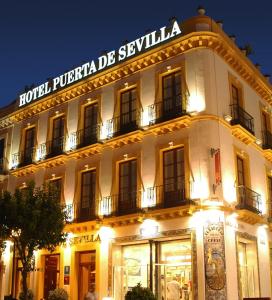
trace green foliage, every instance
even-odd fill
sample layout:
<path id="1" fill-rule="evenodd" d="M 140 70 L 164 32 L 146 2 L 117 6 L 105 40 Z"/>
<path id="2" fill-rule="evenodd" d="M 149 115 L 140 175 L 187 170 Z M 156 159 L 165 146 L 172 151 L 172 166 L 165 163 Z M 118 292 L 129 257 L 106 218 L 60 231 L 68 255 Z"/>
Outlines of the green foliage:
<path id="1" fill-rule="evenodd" d="M 27 294 L 27 296 L 25 297 L 23 292 L 22 291 L 19 295 L 19 300 L 26 300 L 24 299 L 29 300 L 33 300 L 34 298 L 34 296 L 32 290 L 28 289 Z"/>
<path id="2" fill-rule="evenodd" d="M 127 292 L 125 296 L 125 300 L 154 300 L 156 299 L 154 295 L 150 289 L 142 287 L 140 283 L 138 283 L 137 286 L 133 287 L 132 290 Z"/>
<path id="3" fill-rule="evenodd" d="M 27 293 L 27 274 L 33 270 L 34 266 L 33 254 L 35 250 L 44 249 L 51 251 L 58 245 L 65 242 L 66 236 L 63 232 L 67 216 L 58 199 L 58 193 L 54 190 L 52 186 L 46 185 L 41 188 L 36 188 L 34 182 L 30 182 L 27 188 L 21 189 L 17 189 L 13 195 L 6 191 L 0 198 L 0 222 L 1 226 L 0 239 L 2 241 L 8 237 L 15 245 L 19 257 L 22 263 L 22 269 L 23 289 L 24 293 L 22 297 Z M 28 300 L 26 297 L 22 300 Z"/>
<path id="4" fill-rule="evenodd" d="M 53 291 L 50 291 L 49 294 L 48 300 L 68 300 L 68 296 L 67 292 L 63 289 L 62 288 L 58 288 Z"/>

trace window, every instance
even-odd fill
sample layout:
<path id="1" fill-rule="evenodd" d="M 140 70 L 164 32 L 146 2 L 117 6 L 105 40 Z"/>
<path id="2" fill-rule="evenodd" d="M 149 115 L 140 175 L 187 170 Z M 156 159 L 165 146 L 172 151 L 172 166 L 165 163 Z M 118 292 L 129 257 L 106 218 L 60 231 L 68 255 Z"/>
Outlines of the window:
<path id="1" fill-rule="evenodd" d="M 258 269 L 257 248 L 256 241 L 246 240 L 248 239 L 238 238 L 238 253 L 239 271 L 239 275 L 240 291 L 241 299 L 247 298 L 251 298 L 259 297 L 259 276 Z"/>
<path id="2" fill-rule="evenodd" d="M 92 171 L 88 171 L 81 173 L 81 194 L 80 203 L 79 218 L 81 221 L 88 220 L 94 218 L 95 218 L 96 212 L 96 171 L 94 170 L 90 170 Z"/>
<path id="3" fill-rule="evenodd" d="M 262 110 L 261 115 L 262 121 L 263 139 L 263 148 L 266 149 L 271 149 L 272 147 L 272 136 L 270 128 L 270 118 L 269 114 Z"/>
<path id="4" fill-rule="evenodd" d="M 136 206 L 137 198 L 137 161 L 135 160 L 131 160 L 121 163 L 120 162 L 119 171 L 119 196 L 118 211 L 120 214 L 132 212 L 136 209 L 137 205 Z"/>
<path id="5" fill-rule="evenodd" d="M 178 72 L 172 73 L 163 77 L 162 78 L 162 97 L 163 101 L 162 106 L 162 113 L 164 117 L 168 117 L 170 118 L 181 113 L 184 108 L 182 106 L 182 98 L 181 77 L 181 73 L 180 71 Z"/>
<path id="6" fill-rule="evenodd" d="M 184 148 L 180 147 L 180 148 L 171 149 L 163 152 L 163 201 L 164 206 L 169 207 L 177 205 L 185 201 L 185 176 L 184 153 Z"/>
<path id="7" fill-rule="evenodd" d="M 5 139 L 0 139 L 0 171 L 1 173 L 4 169 L 4 159 L 5 143 Z"/>
<path id="8" fill-rule="evenodd" d="M 58 179 L 50 180 L 49 184 L 52 189 L 55 194 L 56 192 L 56 197 L 59 201 L 60 202 L 61 202 L 62 190 L 62 179 L 60 178 L 56 178 Z"/>
<path id="9" fill-rule="evenodd" d="M 238 181 L 238 186 L 244 186 L 245 184 L 245 174 L 244 165 L 244 161 L 241 157 L 237 156 L 237 171 L 238 179 L 237 177 Z"/>
<path id="10" fill-rule="evenodd" d="M 238 87 L 232 84 L 231 86 L 232 92 L 232 103 L 237 105 L 241 107 L 242 107 L 242 104 L 239 91 Z"/>
<path id="11" fill-rule="evenodd" d="M 27 129 L 25 132 L 25 139 L 23 155 L 22 162 L 23 164 L 32 163 L 34 156 L 35 137 L 35 127 L 34 127 Z"/>
<path id="12" fill-rule="evenodd" d="M 64 116 L 60 116 L 62 117 L 55 118 L 53 121 L 52 137 L 51 146 L 51 154 L 59 154 L 63 152 L 64 148 L 65 139 L 64 138 L 64 132 L 65 120 Z"/>
<path id="13" fill-rule="evenodd" d="M 98 129 L 97 131 L 98 121 L 98 104 L 91 104 L 93 105 L 89 105 L 84 108 L 84 116 L 83 133 L 83 137 L 79 143 L 83 146 L 88 145 L 97 141 L 97 137 Z"/>
<path id="14" fill-rule="evenodd" d="M 271 219 L 272 215 L 272 177 L 270 176 L 267 177 L 268 189 L 268 200 L 269 216 Z"/>
<path id="15" fill-rule="evenodd" d="M 122 92 L 120 98 L 120 130 L 123 131 L 128 131 L 135 130 L 137 127 L 137 115 L 136 117 L 137 111 L 137 90 L 136 88 L 132 88 L 132 89 Z"/>

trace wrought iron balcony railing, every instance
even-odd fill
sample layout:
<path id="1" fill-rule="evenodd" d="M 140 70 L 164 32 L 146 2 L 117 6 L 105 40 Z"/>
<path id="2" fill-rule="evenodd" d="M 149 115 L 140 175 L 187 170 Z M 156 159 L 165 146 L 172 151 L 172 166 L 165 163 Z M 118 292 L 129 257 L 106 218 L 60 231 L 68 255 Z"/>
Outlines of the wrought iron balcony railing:
<path id="1" fill-rule="evenodd" d="M 261 195 L 254 191 L 243 185 L 237 187 L 238 201 L 238 205 L 235 207 L 238 209 L 246 209 L 255 213 L 260 214 L 261 214 L 260 205 Z"/>
<path id="2" fill-rule="evenodd" d="M 63 154 L 65 152 L 65 148 L 66 138 L 65 136 L 61 136 L 63 137 L 56 138 L 50 141 L 47 141 L 47 142 L 40 145 L 40 149 L 38 150 L 45 156 L 40 158 L 50 158 L 59 155 Z"/>
<path id="3" fill-rule="evenodd" d="M 34 146 L 26 151 L 21 151 L 12 155 L 12 165 L 17 167 L 21 167 L 29 165 L 35 162 L 35 159 L 36 149 Z"/>
<path id="4" fill-rule="evenodd" d="M 240 125 L 246 129 L 251 133 L 254 135 L 254 118 L 243 109 L 243 108 L 236 104 L 231 104 L 233 105 L 230 105 L 232 121 L 231 119 L 231 125 L 235 125 L 239 124 Z"/>
<path id="5" fill-rule="evenodd" d="M 98 218 L 98 203 L 99 203 L 98 199 L 90 199 L 89 203 L 84 205 L 83 204 L 79 199 L 78 203 L 75 205 L 74 210 L 75 214 L 74 218 L 74 222 L 84 222 L 94 220 Z"/>
<path id="6" fill-rule="evenodd" d="M 139 129 L 141 122 L 141 116 L 142 110 L 138 109 L 139 110 L 136 109 L 129 112 L 121 114 L 121 115 L 111 119 L 107 121 L 107 135 L 109 138 L 113 136 L 117 136 L 131 132 L 135 131 L 135 130 Z"/>
<path id="7" fill-rule="evenodd" d="M 153 104 L 148 107 L 148 113 L 151 126 L 153 124 L 159 123 L 173 119 L 181 116 L 186 114 L 186 106 L 181 96 L 176 97 L 178 98 L 170 98 L 166 100 L 159 102 L 157 102 Z"/>
<path id="8" fill-rule="evenodd" d="M 149 203 L 154 203 L 148 208 L 167 208 L 181 206 L 189 204 L 193 204 L 193 201 L 186 198 L 186 192 L 184 183 L 176 183 L 178 182 L 171 184 L 166 184 L 158 186 L 152 187 L 147 190 L 148 200 Z"/>
<path id="9" fill-rule="evenodd" d="M 263 136 L 263 141 L 262 145 L 263 149 L 272 149 L 272 133 L 266 130 L 262 132 Z"/>
<path id="10" fill-rule="evenodd" d="M 70 136 L 70 142 L 72 146 L 72 148 L 76 149 L 80 148 L 97 143 L 100 137 L 100 126 L 99 124 L 95 124 L 97 125 L 84 129 L 82 129 L 72 133 Z"/>
<path id="11" fill-rule="evenodd" d="M 109 216 L 113 215 L 117 216 L 126 215 L 134 213 L 141 211 L 141 195 L 142 195 L 141 191 L 133 191 L 125 190 L 118 194 L 105 197 L 104 197 L 100 203 L 100 214 L 105 216 Z"/>

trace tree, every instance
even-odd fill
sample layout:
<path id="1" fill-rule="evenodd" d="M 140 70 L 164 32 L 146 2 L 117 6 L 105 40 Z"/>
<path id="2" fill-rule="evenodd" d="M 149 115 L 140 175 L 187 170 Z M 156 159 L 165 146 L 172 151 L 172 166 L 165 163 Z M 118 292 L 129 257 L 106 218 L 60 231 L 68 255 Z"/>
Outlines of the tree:
<path id="1" fill-rule="evenodd" d="M 131 291 L 128 291 L 125 296 L 125 300 L 156 300 L 155 296 L 149 288 L 142 287 L 140 283 L 138 283 L 137 286 L 134 286 Z"/>
<path id="2" fill-rule="evenodd" d="M 27 300 L 27 277 L 29 272 L 33 271 L 34 265 L 34 250 L 46 249 L 52 251 L 59 245 L 65 242 L 66 236 L 63 230 L 67 219 L 67 215 L 58 198 L 58 194 L 51 185 L 45 185 L 41 188 L 36 188 L 34 182 L 30 182 L 27 188 L 21 189 L 17 189 L 13 195 L 6 191 L 0 198 L 0 217 L 2 234 L 2 239 L 8 236 L 10 240 L 14 243 L 18 257 L 21 260 L 22 266 L 23 300 Z M 1 210 L 2 206 L 5 210 Z"/>

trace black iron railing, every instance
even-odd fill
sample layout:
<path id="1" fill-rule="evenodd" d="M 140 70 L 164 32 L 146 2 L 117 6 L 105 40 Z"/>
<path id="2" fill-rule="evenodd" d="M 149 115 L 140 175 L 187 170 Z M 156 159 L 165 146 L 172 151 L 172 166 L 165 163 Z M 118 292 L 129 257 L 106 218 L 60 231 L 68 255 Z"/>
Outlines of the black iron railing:
<path id="1" fill-rule="evenodd" d="M 141 110 L 135 110 L 137 109 L 134 110 L 120 115 L 107 121 L 107 135 L 108 137 L 121 135 L 127 133 L 134 131 L 139 129 L 141 121 Z"/>
<path id="2" fill-rule="evenodd" d="M 14 166 L 21 167 L 29 165 L 33 163 L 34 163 L 35 159 L 36 149 L 37 148 L 33 147 L 25 151 L 21 151 L 12 155 L 12 165 Z"/>
<path id="3" fill-rule="evenodd" d="M 160 123 L 169 120 L 179 117 L 186 114 L 186 105 L 183 103 L 182 96 L 179 96 L 174 99 L 172 98 L 159 102 L 157 102 L 153 104 L 148 107 L 148 112 L 149 116 L 150 124 Z"/>
<path id="4" fill-rule="evenodd" d="M 186 192 L 184 183 L 179 183 L 167 184 L 153 187 L 148 189 L 147 193 L 149 200 L 150 203 L 153 203 L 150 208 L 167 208 L 180 206 L 189 204 L 193 204 L 193 201 L 186 198 Z"/>
<path id="5" fill-rule="evenodd" d="M 260 205 L 261 195 L 245 186 L 242 185 L 237 187 L 238 200 L 238 204 L 236 207 L 236 208 L 241 209 L 246 209 L 250 211 L 254 212 L 258 214 L 261 214 Z"/>
<path id="6" fill-rule="evenodd" d="M 254 118 L 243 109 L 243 108 L 236 104 L 231 104 L 233 105 L 230 105 L 232 121 L 231 119 L 231 125 L 236 125 L 238 124 L 242 126 L 254 135 Z"/>
<path id="7" fill-rule="evenodd" d="M 88 204 L 83 206 L 79 198 L 79 201 L 77 205 L 76 204 L 74 209 L 75 213 L 75 222 L 82 222 L 94 220 L 98 218 L 98 205 L 99 201 L 95 198 L 90 200 Z"/>
<path id="8" fill-rule="evenodd" d="M 61 136 L 63 137 L 56 138 L 50 141 L 47 141 L 47 142 L 40 145 L 40 149 L 41 153 L 45 153 L 45 158 L 48 158 L 63 154 L 65 152 L 65 148 L 66 138 L 65 136 Z"/>
<path id="9" fill-rule="evenodd" d="M 263 143 L 262 145 L 263 149 L 272 149 L 272 133 L 266 130 L 262 132 L 263 136 Z"/>
<path id="10" fill-rule="evenodd" d="M 80 148 L 93 144 L 97 143 L 99 139 L 100 135 L 100 126 L 101 125 L 97 124 L 93 126 L 88 128 L 79 130 L 73 133 L 72 132 L 70 139 L 73 141 L 71 142 L 74 148 Z"/>
<path id="11" fill-rule="evenodd" d="M 103 198 L 100 204 L 100 213 L 105 216 L 109 216 L 113 215 L 117 216 L 130 214 L 135 213 L 141 211 L 141 191 L 133 191 L 125 190 L 127 191 L 123 191 L 119 194 L 108 196 Z"/>

